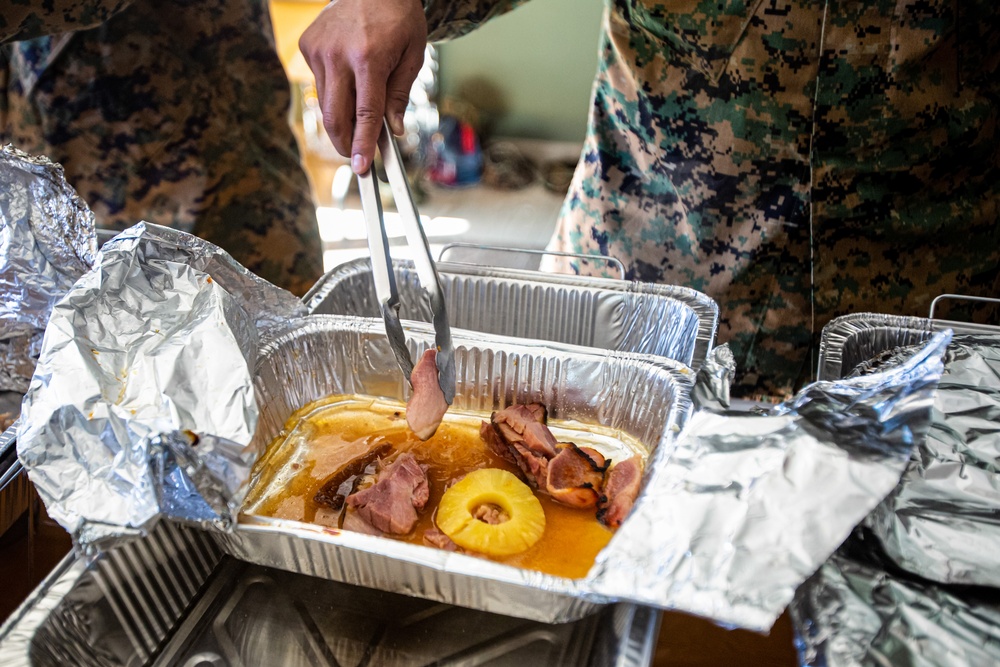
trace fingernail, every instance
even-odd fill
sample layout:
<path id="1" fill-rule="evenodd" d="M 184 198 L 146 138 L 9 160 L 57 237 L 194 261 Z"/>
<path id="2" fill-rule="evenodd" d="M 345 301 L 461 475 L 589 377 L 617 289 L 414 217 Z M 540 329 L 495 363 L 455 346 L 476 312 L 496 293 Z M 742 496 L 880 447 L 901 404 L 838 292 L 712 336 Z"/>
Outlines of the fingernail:
<path id="1" fill-rule="evenodd" d="M 355 173 L 360 174 L 365 173 L 367 166 L 366 161 L 363 155 L 357 153 L 352 156 L 352 168 Z"/>
<path id="2" fill-rule="evenodd" d="M 401 136 L 405 132 L 403 114 L 394 114 L 391 119 L 390 122 L 393 131 L 397 136 Z"/>

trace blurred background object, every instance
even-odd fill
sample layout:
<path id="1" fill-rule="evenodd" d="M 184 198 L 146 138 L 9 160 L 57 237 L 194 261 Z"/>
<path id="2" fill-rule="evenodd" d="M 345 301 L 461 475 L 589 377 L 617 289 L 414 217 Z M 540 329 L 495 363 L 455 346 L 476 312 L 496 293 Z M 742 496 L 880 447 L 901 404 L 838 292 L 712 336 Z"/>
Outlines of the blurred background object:
<path id="1" fill-rule="evenodd" d="M 551 236 L 566 189 L 557 183 L 554 189 L 542 171 L 549 163 L 574 165 L 582 149 L 592 84 L 597 65 L 598 36 L 603 5 L 602 0 L 534 0 L 462 38 L 428 47 L 404 120 L 406 135 L 398 140 L 434 253 L 449 241 L 543 249 Z M 312 184 L 324 248 L 325 269 L 367 254 L 360 204 L 347 160 L 336 153 L 324 129 L 312 75 L 297 47 L 300 35 L 326 4 L 325 0 L 273 0 L 270 4 L 278 51 L 293 88 L 292 122 Z M 402 244 L 402 237 L 392 237 L 390 245 Z"/>

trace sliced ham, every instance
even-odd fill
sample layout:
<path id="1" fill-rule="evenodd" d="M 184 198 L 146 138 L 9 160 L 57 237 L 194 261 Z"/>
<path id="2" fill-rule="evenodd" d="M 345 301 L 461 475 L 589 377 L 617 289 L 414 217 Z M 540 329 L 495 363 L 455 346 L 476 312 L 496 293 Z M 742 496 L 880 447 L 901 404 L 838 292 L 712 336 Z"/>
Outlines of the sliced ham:
<path id="1" fill-rule="evenodd" d="M 524 405 L 531 414 L 535 421 L 542 424 L 547 424 L 547 409 L 542 403 L 533 403 Z"/>
<path id="2" fill-rule="evenodd" d="M 429 488 L 425 467 L 418 464 L 412 454 L 407 452 L 402 454 L 380 472 L 374 485 L 347 497 L 345 503 L 356 511 L 358 516 L 381 532 L 397 535 L 410 534 L 419 518 L 417 512 L 425 506 L 429 498 Z"/>
<path id="3" fill-rule="evenodd" d="M 480 436 L 488 447 L 497 455 L 518 468 L 517 476 L 534 488 L 545 488 L 547 460 L 544 456 L 537 454 L 525 445 L 523 439 L 510 427 L 505 423 L 497 423 L 491 420 L 491 422 L 482 422 L 480 428 Z"/>
<path id="4" fill-rule="evenodd" d="M 406 419 L 409 426 L 420 440 L 426 440 L 433 436 L 449 406 L 439 385 L 436 361 L 436 349 L 427 349 L 413 369 L 410 378 L 413 390 L 406 409 Z"/>
<path id="5" fill-rule="evenodd" d="M 347 496 L 353 492 L 355 484 L 359 476 L 368 472 L 375 472 L 368 470 L 375 462 L 386 456 L 392 451 L 392 447 L 388 444 L 383 443 L 374 447 L 363 454 L 349 461 L 326 481 L 314 497 L 315 502 L 335 510 L 341 509 Z"/>
<path id="6" fill-rule="evenodd" d="M 604 495 L 599 504 L 597 518 L 609 527 L 616 528 L 623 522 L 630 512 L 639 492 L 641 483 L 641 464 L 639 455 L 615 464 L 607 475 L 604 487 Z"/>
<path id="7" fill-rule="evenodd" d="M 500 426 L 502 430 L 506 427 L 517 436 L 509 436 L 509 441 L 512 445 L 516 440 L 520 440 L 532 451 L 547 458 L 552 458 L 557 455 L 555 438 L 546 425 L 538 419 L 545 419 L 545 412 L 543 407 L 540 416 L 537 409 L 532 409 L 525 405 L 515 404 L 495 413 L 491 420 Z M 505 430 L 504 435 L 508 437 Z"/>
<path id="8" fill-rule="evenodd" d="M 507 462 L 513 465 L 518 465 L 517 454 L 504 440 L 497 431 L 496 427 L 492 422 L 482 421 L 480 427 L 480 437 L 492 452 Z"/>
<path id="9" fill-rule="evenodd" d="M 545 488 L 555 501 L 569 506 L 583 508 L 595 507 L 602 496 L 602 490 L 607 463 L 601 454 L 590 448 L 581 448 L 572 443 L 560 443 L 558 455 L 548 462 Z"/>
<path id="10" fill-rule="evenodd" d="M 516 452 L 518 464 L 527 480 L 530 487 L 540 489 L 546 489 L 548 459 L 519 443 L 512 444 L 513 451 Z"/>
<path id="11" fill-rule="evenodd" d="M 359 515 L 358 511 L 349 507 L 343 514 L 343 520 L 341 528 L 348 531 L 381 537 L 385 534 L 373 526 L 367 521 Z"/>
<path id="12" fill-rule="evenodd" d="M 556 455 L 556 440 L 545 424 L 547 420 L 547 410 L 543 405 L 536 403 L 524 405 L 516 404 L 492 414 L 490 422 L 483 422 L 480 427 L 480 436 L 492 451 L 509 463 L 516 465 L 520 472 L 519 476 L 533 488 L 545 490 L 546 486 L 549 459 Z"/>
<path id="13" fill-rule="evenodd" d="M 483 503 L 477 507 L 473 516 L 480 521 L 490 525 L 497 525 L 509 521 L 510 517 L 501 507 L 488 503 Z"/>
<path id="14" fill-rule="evenodd" d="M 444 533 L 437 528 L 426 529 L 423 535 L 423 541 L 427 544 L 447 551 L 460 552 L 463 550 Z"/>

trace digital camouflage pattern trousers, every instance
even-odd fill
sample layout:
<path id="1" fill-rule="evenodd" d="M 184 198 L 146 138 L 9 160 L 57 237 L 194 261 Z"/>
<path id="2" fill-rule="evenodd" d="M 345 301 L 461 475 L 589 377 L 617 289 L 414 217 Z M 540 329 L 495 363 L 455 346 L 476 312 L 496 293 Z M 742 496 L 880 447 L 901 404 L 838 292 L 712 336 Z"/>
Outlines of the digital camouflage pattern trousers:
<path id="1" fill-rule="evenodd" d="M 557 250 L 610 255 L 625 262 L 630 279 L 691 286 L 715 298 L 722 312 L 717 340 L 729 343 L 738 361 L 735 396 L 780 398 L 814 377 L 813 363 L 821 326 L 837 315 L 864 311 L 926 316 L 931 299 L 944 292 L 1000 297 L 1000 139 L 997 128 L 1000 93 L 1000 28 L 992 0 L 608 0 L 586 142 L 550 248 Z M 426 0 L 432 38 L 444 38 L 466 32 L 518 2 Z M 581 273 L 602 274 L 604 262 L 575 261 L 570 268 Z M 987 317 L 985 309 L 954 316 Z"/>
<path id="2" fill-rule="evenodd" d="M 143 220 L 191 232 L 222 247 L 253 272 L 300 295 L 322 274 L 322 253 L 311 191 L 288 120 L 290 97 L 288 80 L 277 57 L 267 4 L 264 0 L 133 0 L 51 0 L 8 4 L 0 14 L 0 140 L 63 164 L 68 180 L 93 210 L 100 227 L 119 230 Z"/>

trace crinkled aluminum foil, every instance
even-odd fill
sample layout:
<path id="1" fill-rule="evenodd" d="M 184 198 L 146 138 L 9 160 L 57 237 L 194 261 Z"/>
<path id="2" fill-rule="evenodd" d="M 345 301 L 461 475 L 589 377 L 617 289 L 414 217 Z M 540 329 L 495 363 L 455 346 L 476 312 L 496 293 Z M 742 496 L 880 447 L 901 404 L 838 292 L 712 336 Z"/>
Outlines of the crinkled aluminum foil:
<path id="1" fill-rule="evenodd" d="M 0 302 L 0 389 L 25 393 L 40 351 L 42 335 L 52 307 L 93 264 L 97 249 L 93 214 L 65 181 L 62 167 L 43 157 L 32 157 L 8 145 L 0 150 L 0 246 L 0 292 L 4 297 Z"/>
<path id="2" fill-rule="evenodd" d="M 703 410 L 724 411 L 730 409 L 730 391 L 736 368 L 735 359 L 727 343 L 713 349 L 704 363 L 698 370 L 692 393 L 692 402 L 695 410 Z"/>
<path id="3" fill-rule="evenodd" d="M 939 333 L 905 364 L 884 373 L 840 382 L 816 382 L 766 416 L 700 412 L 692 418 L 673 451 L 657 451 L 641 499 L 612 542 L 618 546 L 601 552 L 590 575 L 596 592 L 617 598 L 627 592 L 630 601 L 684 610 L 729 624 L 762 631 L 770 627 L 791 599 L 797 586 L 828 558 L 853 529 L 897 483 L 914 444 L 925 431 L 950 332 Z"/>
<path id="4" fill-rule="evenodd" d="M 866 521 L 892 560 L 906 570 L 938 582 L 1000 587 L 1000 414 L 1000 336 L 965 335 L 955 337 L 945 355 L 944 372 L 935 401 L 931 426 L 926 439 L 915 451 L 899 485 Z"/>
<path id="5" fill-rule="evenodd" d="M 819 667 L 893 666 L 932 667 L 950 666 L 975 667 L 992 667 L 1000 663 L 1000 598 L 993 589 L 936 586 L 889 572 L 869 556 L 857 558 L 841 551 L 829 560 L 797 592 L 789 611 L 797 630 L 797 640 L 801 664 Z"/>
<path id="6" fill-rule="evenodd" d="M 179 231 L 140 222 L 105 245 L 95 268 L 83 276 L 52 310 L 35 373 L 23 403 L 18 452 L 49 512 L 79 543 L 88 544 L 146 531 L 161 516 L 199 523 L 229 524 L 242 501 L 244 483 L 257 452 L 248 448 L 258 416 L 251 371 L 258 350 L 258 331 L 306 312 L 297 298 L 249 273 L 216 246 Z"/>
<path id="7" fill-rule="evenodd" d="M 891 559 L 902 568 L 931 580 L 947 583 L 1000 586 L 1000 380 L 1000 330 L 993 333 L 956 334 L 948 348 L 927 439 L 916 450 L 898 486 L 866 521 Z M 851 375 L 897 364 L 920 339 L 928 337 L 935 321 L 880 315 L 862 314 L 834 321 L 824 332 L 824 348 L 829 359 L 836 359 L 841 372 Z"/>

